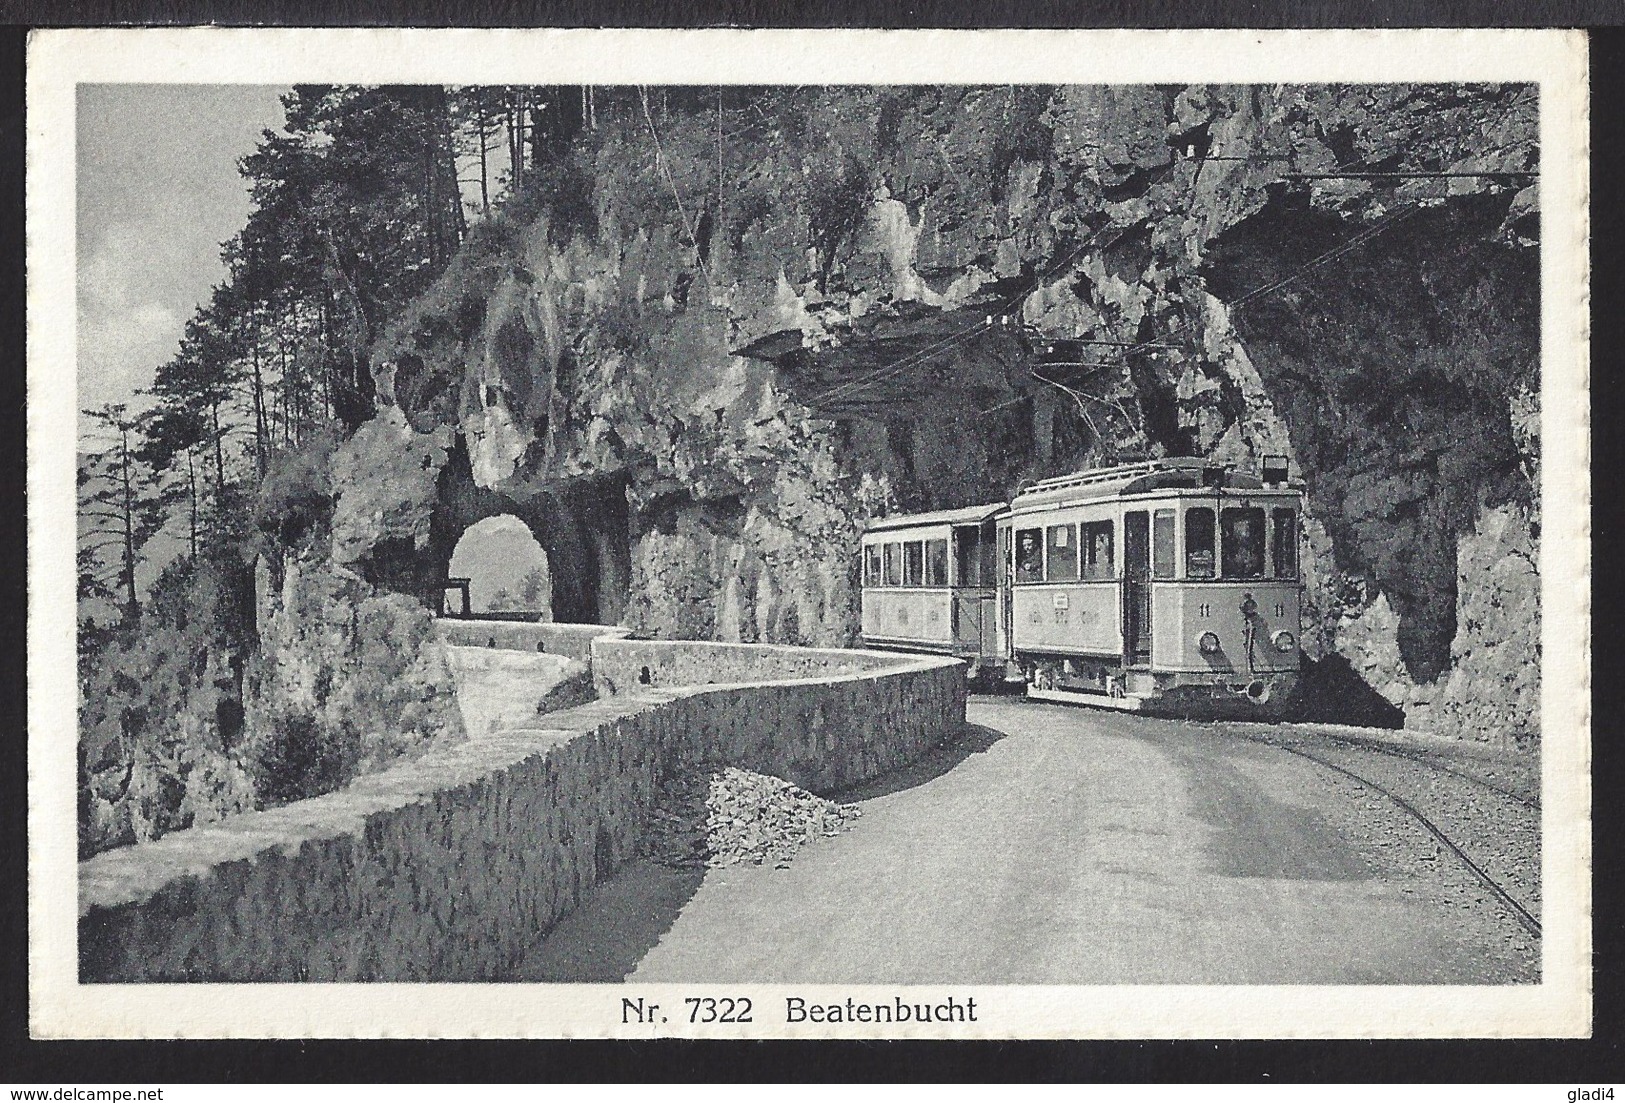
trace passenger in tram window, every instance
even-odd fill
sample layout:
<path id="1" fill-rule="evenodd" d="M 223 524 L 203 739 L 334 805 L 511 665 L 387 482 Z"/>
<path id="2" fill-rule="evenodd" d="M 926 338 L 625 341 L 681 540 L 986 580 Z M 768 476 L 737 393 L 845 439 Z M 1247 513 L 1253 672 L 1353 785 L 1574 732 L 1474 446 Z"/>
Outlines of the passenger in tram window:
<path id="1" fill-rule="evenodd" d="M 1221 542 L 1223 575 L 1228 578 L 1250 579 L 1263 577 L 1265 544 L 1264 533 L 1264 511 L 1260 508 L 1223 509 L 1221 520 Z"/>
<path id="2" fill-rule="evenodd" d="M 1038 582 L 1043 580 L 1042 561 L 1042 544 L 1041 529 L 1026 529 L 1016 532 L 1016 582 Z"/>

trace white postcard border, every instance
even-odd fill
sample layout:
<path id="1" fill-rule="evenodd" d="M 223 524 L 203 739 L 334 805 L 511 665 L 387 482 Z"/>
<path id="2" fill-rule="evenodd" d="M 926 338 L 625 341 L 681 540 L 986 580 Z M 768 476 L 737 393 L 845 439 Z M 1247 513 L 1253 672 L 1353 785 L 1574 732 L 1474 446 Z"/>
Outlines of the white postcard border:
<path id="1" fill-rule="evenodd" d="M 660 1036 L 1030 1038 L 1568 1037 L 1589 1034 L 1591 1009 L 1590 530 L 1586 45 L 1580 32 L 1505 30 L 1341 31 L 912 31 L 278 30 L 205 28 L 35 31 L 28 53 L 27 257 L 28 261 L 29 818 L 30 1024 L 37 1038 L 432 1037 L 651 1037 L 651 1028 L 620 1023 L 623 995 L 681 1004 L 682 996 L 750 995 L 763 1011 L 754 1027 L 698 1030 L 672 1020 Z M 73 567 L 75 387 L 75 86 L 83 82 L 287 84 L 306 81 L 492 83 L 1295 83 L 1409 81 L 1531 81 L 1540 83 L 1542 265 L 1543 983 L 1503 987 L 1016 986 L 638 985 L 84 985 L 78 984 L 74 776 L 76 719 Z M 986 1014 L 977 1024 L 784 1026 L 777 1011 L 788 994 L 822 1001 L 887 1000 L 900 994 L 916 999 L 975 996 Z"/>

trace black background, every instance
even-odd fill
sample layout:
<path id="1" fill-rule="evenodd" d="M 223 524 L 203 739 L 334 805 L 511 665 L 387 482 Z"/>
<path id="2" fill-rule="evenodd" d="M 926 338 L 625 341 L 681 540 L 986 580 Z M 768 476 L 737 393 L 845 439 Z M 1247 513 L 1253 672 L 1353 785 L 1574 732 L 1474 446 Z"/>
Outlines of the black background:
<path id="1" fill-rule="evenodd" d="M 1580 1087 L 1625 1081 L 1621 1050 L 1621 826 L 1617 794 L 1625 792 L 1618 715 L 1617 578 L 1618 496 L 1611 491 L 1621 459 L 1617 392 L 1625 288 L 1621 287 L 1620 101 L 1625 91 L 1625 6 L 1616 0 L 1373 2 L 1234 2 L 1175 0 L 1145 3 L 861 3 L 821 0 L 675 4 L 649 0 L 548 3 L 414 3 L 110 0 L 0 1 L 0 419 L 0 485 L 6 509 L 0 523 L 0 894 L 0 1086 L 282 1082 L 876 1081 L 1289 1082 L 1546 1083 Z M 313 26 L 1237 27 L 1574 26 L 1591 28 L 1593 467 L 1605 476 L 1593 511 L 1594 693 L 1593 848 L 1596 964 L 1594 1038 L 1581 1041 L 709 1042 L 240 1041 L 236 1042 L 35 1042 L 27 1036 L 25 387 L 24 356 L 24 46 L 27 26 L 198 24 Z"/>

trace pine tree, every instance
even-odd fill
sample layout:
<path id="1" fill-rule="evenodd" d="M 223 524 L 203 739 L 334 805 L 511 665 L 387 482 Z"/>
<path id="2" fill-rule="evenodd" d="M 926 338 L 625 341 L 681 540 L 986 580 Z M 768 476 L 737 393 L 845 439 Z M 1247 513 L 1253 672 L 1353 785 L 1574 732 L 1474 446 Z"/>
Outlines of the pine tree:
<path id="1" fill-rule="evenodd" d="M 163 526 L 167 501 L 151 469 L 139 459 L 135 449 L 140 425 L 124 404 L 112 404 L 84 412 L 94 425 L 93 433 L 101 440 L 99 449 L 81 454 L 77 476 L 79 527 L 77 557 L 79 599 L 101 599 L 118 608 L 121 622 L 129 626 L 139 619 L 140 607 L 136 576 L 145 546 Z"/>

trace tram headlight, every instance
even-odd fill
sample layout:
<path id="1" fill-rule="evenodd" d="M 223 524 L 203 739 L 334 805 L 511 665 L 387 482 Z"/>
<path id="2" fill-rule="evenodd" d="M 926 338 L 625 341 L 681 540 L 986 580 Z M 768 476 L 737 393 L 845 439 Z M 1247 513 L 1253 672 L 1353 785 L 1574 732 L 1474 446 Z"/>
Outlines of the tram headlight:
<path id="1" fill-rule="evenodd" d="M 1206 631 L 1201 634 L 1198 640 L 1198 646 L 1201 653 L 1208 655 L 1216 654 L 1220 651 L 1221 645 L 1219 637 L 1214 632 Z"/>
<path id="2" fill-rule="evenodd" d="M 1272 638 L 1273 643 L 1278 652 L 1285 653 L 1291 652 L 1296 646 L 1297 642 L 1294 634 L 1289 631 L 1282 630 L 1275 633 Z"/>

